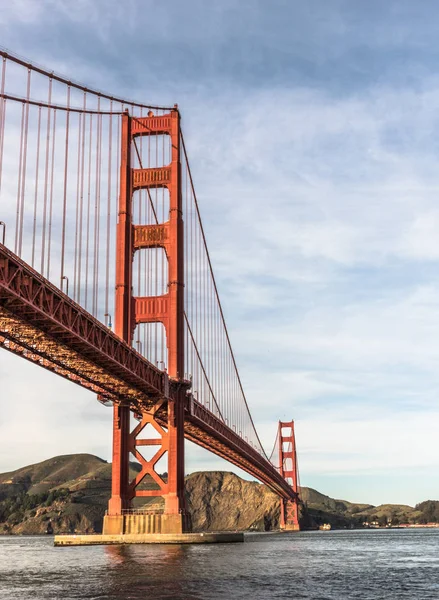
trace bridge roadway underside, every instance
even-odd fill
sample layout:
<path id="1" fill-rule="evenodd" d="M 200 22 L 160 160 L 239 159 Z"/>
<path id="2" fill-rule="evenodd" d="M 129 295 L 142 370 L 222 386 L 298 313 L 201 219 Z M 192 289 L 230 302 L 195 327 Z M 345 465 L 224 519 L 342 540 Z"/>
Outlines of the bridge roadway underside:
<path id="1" fill-rule="evenodd" d="M 219 418 L 194 399 L 188 389 L 188 382 L 170 380 L 168 386 L 167 375 L 150 363 L 86 311 L 4 246 L 0 243 L 0 347 L 78 384 L 98 394 L 101 399 L 120 404 L 128 404 L 133 411 L 139 413 L 150 410 L 162 398 L 185 402 L 185 437 L 234 464 L 262 482 L 283 498 L 293 500 L 295 495 L 292 489 L 271 463 Z M 158 413 L 158 419 L 166 427 L 166 409 Z"/>

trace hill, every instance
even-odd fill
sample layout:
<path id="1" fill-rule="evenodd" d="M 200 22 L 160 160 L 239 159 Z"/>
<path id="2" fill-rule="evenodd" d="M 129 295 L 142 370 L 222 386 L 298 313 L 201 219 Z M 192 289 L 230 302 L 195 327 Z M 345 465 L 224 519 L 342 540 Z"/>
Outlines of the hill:
<path id="1" fill-rule="evenodd" d="M 383 526 L 390 524 L 394 526 L 404 523 L 424 523 L 434 521 L 433 517 L 428 519 L 420 504 L 413 508 L 407 505 L 385 504 L 377 506 L 366 504 L 352 503 L 344 500 L 334 499 L 324 495 L 310 488 L 301 488 L 301 496 L 315 522 L 319 524 L 326 522 L 337 528 L 363 527 L 365 523 Z M 433 502 L 437 507 L 437 522 L 439 522 L 439 502 Z M 430 506 L 430 513 L 433 511 Z"/>
<path id="2" fill-rule="evenodd" d="M 29 534 L 45 533 L 51 527 L 55 533 L 82 532 L 100 532 L 111 489 L 111 465 L 98 457 L 87 454 L 78 454 L 57 457 L 7 473 L 0 474 L 0 533 Z M 279 498 L 261 483 L 243 480 L 231 472 L 196 472 L 185 478 L 187 505 L 192 521 L 194 531 L 235 530 L 254 530 L 263 531 L 279 528 Z M 328 497 L 313 489 L 303 487 L 300 494 L 308 510 L 301 509 L 301 524 L 305 527 L 315 527 L 326 522 L 337 528 L 361 527 L 366 522 L 385 524 L 390 520 L 395 524 L 406 522 L 439 522 L 439 502 L 427 501 L 414 508 L 401 505 L 390 505 L 374 506 L 366 504 L 357 504 Z M 147 502 L 150 508 L 161 509 L 163 504 L 161 499 L 149 498 Z M 140 466 L 132 462 L 130 475 L 134 477 Z M 155 484 L 148 479 L 144 485 L 151 489 Z"/>

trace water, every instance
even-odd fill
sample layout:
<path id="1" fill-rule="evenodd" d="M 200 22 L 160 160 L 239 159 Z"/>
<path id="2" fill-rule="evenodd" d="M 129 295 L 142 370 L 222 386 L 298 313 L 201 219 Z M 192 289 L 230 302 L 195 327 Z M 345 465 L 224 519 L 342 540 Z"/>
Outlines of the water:
<path id="1" fill-rule="evenodd" d="M 248 535 L 244 544 L 176 546 L 152 545 L 54 548 L 52 537 L 0 537 L 0 600 L 81 599 L 120 600 L 137 599 L 209 600 L 226 599 L 270 600 L 275 599 L 345 600 L 353 599 L 420 600 L 439 599 L 439 529 L 424 530 L 377 530 L 320 532 L 268 535 Z"/>

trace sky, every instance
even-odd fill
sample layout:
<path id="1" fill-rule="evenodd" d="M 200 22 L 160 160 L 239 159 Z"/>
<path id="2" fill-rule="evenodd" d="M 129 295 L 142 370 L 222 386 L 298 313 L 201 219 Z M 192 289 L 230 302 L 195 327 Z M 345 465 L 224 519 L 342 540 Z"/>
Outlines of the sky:
<path id="1" fill-rule="evenodd" d="M 178 103 L 212 261 L 237 362 L 256 427 L 267 450 L 273 445 L 278 419 L 295 420 L 301 483 L 331 496 L 356 502 L 411 504 L 439 497 L 439 234 L 439 78 L 438 3 L 433 0 L 367 0 L 244 0 L 128 1 L 0 0 L 0 31 L 3 48 L 90 86 L 147 103 L 167 105 Z M 0 472 L 60 454 L 90 452 L 111 460 L 111 411 L 98 404 L 92 394 L 3 351 L 0 355 Z M 206 452 L 188 448 L 186 471 L 234 468 Z"/>

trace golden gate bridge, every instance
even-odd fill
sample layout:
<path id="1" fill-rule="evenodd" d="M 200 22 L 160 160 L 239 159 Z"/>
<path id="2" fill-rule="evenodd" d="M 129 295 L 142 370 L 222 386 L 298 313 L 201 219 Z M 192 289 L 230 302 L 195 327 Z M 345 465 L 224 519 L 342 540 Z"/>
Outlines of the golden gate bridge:
<path id="1" fill-rule="evenodd" d="M 0 82 L 0 347 L 93 391 L 101 402 L 113 406 L 112 490 L 103 533 L 176 533 L 191 530 L 184 499 L 184 442 L 185 438 L 236 465 L 271 488 L 281 498 L 281 527 L 298 530 L 298 474 L 293 422 L 279 422 L 277 438 L 270 456 L 265 453 L 254 424 L 240 378 L 225 321 L 204 232 L 178 108 L 144 105 L 88 88 L 2 50 Z M 148 507 L 132 510 L 133 502 L 152 497 L 164 497 L 164 509 L 159 518 L 149 519 Z M 130 480 L 129 456 L 140 463 L 140 471 Z M 167 478 L 159 474 L 158 465 L 167 460 Z"/>

